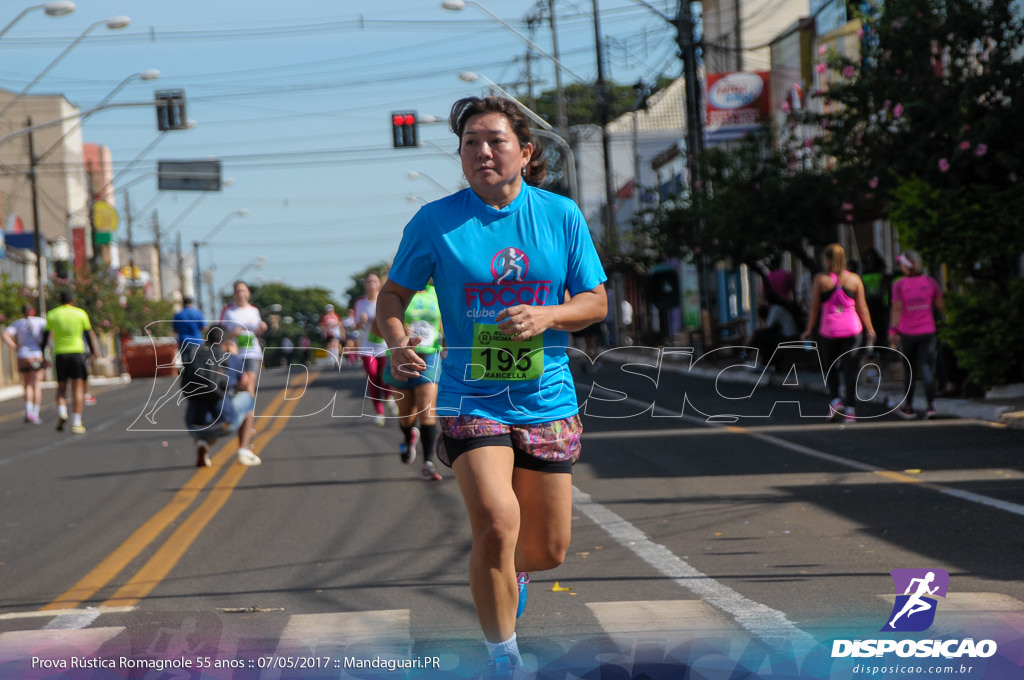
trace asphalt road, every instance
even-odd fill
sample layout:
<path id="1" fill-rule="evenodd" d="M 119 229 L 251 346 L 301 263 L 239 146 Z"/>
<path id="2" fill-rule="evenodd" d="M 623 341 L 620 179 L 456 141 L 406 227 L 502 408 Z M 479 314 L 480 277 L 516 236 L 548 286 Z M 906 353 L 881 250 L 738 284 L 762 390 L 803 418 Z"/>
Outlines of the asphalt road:
<path id="1" fill-rule="evenodd" d="M 265 464 L 249 469 L 233 463 L 234 441 L 214 449 L 214 468 L 196 469 L 192 445 L 179 424 L 184 406 L 165 405 L 150 424 L 144 414 L 174 380 L 163 378 L 95 389 L 99 404 L 86 408 L 87 435 L 54 432 L 50 392 L 42 427 L 21 423 L 18 400 L 0 403 L 0 671 L 23 668 L 26 651 L 56 645 L 53 629 L 75 632 L 79 650 L 155 658 L 181 649 L 202 658 L 255 658 L 269 650 L 357 649 L 358 645 L 395 645 L 400 654 L 439 654 L 450 669 L 474 666 L 483 655 L 466 577 L 470 533 L 451 471 L 441 483 L 421 482 L 418 466 L 399 463 L 397 426 L 379 428 L 364 416 L 362 371 L 313 370 L 304 389 L 302 371 L 266 370 L 260 378 L 257 405 L 258 418 L 255 446 Z M 768 648 L 826 645 L 830 639 L 875 636 L 891 611 L 894 593 L 889 571 L 899 568 L 944 569 L 950 574 L 949 593 L 929 635 L 1024 630 L 1024 474 L 1020 432 L 979 421 L 948 419 L 907 423 L 868 406 L 851 425 L 829 423 L 822 395 L 784 388 L 731 385 L 648 367 L 605 365 L 595 374 L 576 374 L 580 398 L 586 400 L 584 454 L 573 475 L 576 494 L 573 543 L 564 566 L 533 575 L 527 612 L 519 625 L 520 647 L 540 663 L 562 657 L 571 649 L 598 660 L 613 642 L 630 641 L 636 662 L 639 640 L 660 640 L 659 655 L 681 641 L 717 640 Z M 287 672 L 248 666 L 254 677 L 290 677 Z"/>

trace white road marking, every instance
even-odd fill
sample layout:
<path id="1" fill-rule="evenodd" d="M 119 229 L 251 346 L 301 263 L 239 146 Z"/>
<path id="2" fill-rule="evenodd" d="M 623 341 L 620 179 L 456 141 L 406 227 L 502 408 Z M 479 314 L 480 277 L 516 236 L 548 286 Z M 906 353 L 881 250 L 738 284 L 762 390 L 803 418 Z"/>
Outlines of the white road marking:
<path id="1" fill-rule="evenodd" d="M 573 486 L 574 506 L 621 544 L 675 583 L 689 590 L 732 618 L 744 629 L 768 644 L 785 647 L 814 645 L 814 638 L 789 621 L 783 613 L 749 599 L 696 569 L 662 545 L 654 543 L 641 531 L 623 518 L 596 502 L 587 494 Z"/>
<path id="2" fill-rule="evenodd" d="M 814 638 L 789 621 L 785 614 L 748 598 L 704 574 L 663 546 L 652 541 L 643 532 L 623 518 L 595 501 L 588 494 L 573 486 L 574 505 L 618 542 L 677 584 L 689 590 L 732 618 L 747 631 L 772 646 L 787 645 L 814 646 Z M 864 472 L 884 472 L 883 469 L 793 443 L 765 433 L 714 423 L 708 423 L 703 419 L 683 414 L 683 419 L 710 427 L 728 429 L 801 454 Z M 941 493 L 1023 515 L 1024 507 L 971 493 L 932 484 L 921 485 Z M 665 415 L 677 415 L 655 405 L 651 412 L 661 411 Z M 625 397 L 621 401 L 642 406 L 642 402 Z M 620 435 L 626 438 L 633 437 L 633 432 L 625 432 Z"/>

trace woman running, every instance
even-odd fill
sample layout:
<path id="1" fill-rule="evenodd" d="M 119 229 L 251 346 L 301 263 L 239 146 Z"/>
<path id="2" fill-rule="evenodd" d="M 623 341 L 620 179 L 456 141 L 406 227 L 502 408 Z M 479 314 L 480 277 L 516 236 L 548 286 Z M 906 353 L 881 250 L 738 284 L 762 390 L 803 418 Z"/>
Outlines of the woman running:
<path id="1" fill-rule="evenodd" d="M 491 674 L 505 677 L 523 667 L 514 629 L 524 606 L 529 572 L 554 568 L 563 562 L 571 538 L 572 468 L 580 453 L 581 421 L 568 362 L 569 333 L 606 318 L 605 275 L 583 216 L 573 201 L 537 188 L 545 176 L 545 165 L 532 140 L 528 121 L 515 101 L 498 97 L 469 98 L 455 102 L 448 120 L 459 141 L 459 153 L 468 188 L 422 207 L 407 226 L 379 302 L 378 322 L 392 354 L 392 370 L 398 380 L 419 377 L 428 366 L 416 349 L 420 339 L 407 333 L 403 315 L 413 297 L 433 276 L 449 350 L 443 362 L 438 401 L 442 438 L 437 457 L 452 468 L 469 517 L 473 540 L 469 564 L 470 588 L 491 661 Z"/>

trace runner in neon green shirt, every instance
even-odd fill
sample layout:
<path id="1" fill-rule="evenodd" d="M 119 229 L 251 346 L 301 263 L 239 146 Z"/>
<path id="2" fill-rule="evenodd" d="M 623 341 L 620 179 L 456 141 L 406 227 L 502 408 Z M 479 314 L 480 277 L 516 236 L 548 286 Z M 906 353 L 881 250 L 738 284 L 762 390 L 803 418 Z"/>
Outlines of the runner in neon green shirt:
<path id="1" fill-rule="evenodd" d="M 443 478 L 434 465 L 437 415 L 435 410 L 441 362 L 439 358 L 443 347 L 441 315 L 437 295 L 433 285 L 428 284 L 423 291 L 418 292 L 413 296 L 405 313 L 404 319 L 408 334 L 420 340 L 414 350 L 423 358 L 427 365 L 418 377 L 406 380 L 398 380 L 388 366 L 383 373 L 386 384 L 402 392 L 402 398 L 398 400 L 399 412 L 399 424 L 404 440 L 399 449 L 402 462 L 410 465 L 417 457 L 417 444 L 421 443 L 423 451 L 422 478 L 426 481 L 439 481 Z"/>
<path id="2" fill-rule="evenodd" d="M 82 421 L 82 409 L 88 372 L 85 338 L 89 341 L 89 358 L 97 358 L 98 343 L 87 313 L 73 304 L 73 293 L 69 290 L 63 290 L 60 295 L 61 305 L 48 312 L 43 344 L 45 348 L 49 335 L 53 336 L 54 365 L 58 384 L 56 394 L 58 413 L 56 429 L 61 430 L 68 419 L 67 392 L 68 383 L 71 382 L 72 412 L 72 434 L 83 434 L 87 431 Z"/>

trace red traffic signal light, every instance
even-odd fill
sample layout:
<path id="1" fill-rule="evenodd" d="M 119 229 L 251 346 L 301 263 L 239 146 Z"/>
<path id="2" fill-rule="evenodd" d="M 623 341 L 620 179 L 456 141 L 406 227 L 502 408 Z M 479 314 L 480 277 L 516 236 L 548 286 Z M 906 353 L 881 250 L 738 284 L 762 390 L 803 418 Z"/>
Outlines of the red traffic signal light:
<path id="1" fill-rule="evenodd" d="M 406 111 L 404 112 L 392 112 L 391 117 L 394 148 L 414 147 L 418 146 L 418 130 L 417 125 L 418 121 L 416 112 L 412 111 Z"/>

